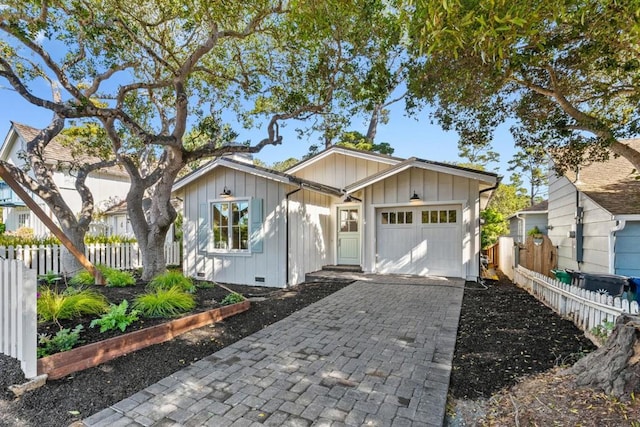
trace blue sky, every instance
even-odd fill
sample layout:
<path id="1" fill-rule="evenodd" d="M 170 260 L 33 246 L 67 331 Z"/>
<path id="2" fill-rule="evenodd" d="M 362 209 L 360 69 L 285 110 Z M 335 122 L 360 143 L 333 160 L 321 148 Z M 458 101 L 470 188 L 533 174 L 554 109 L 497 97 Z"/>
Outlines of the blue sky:
<path id="1" fill-rule="evenodd" d="M 426 111 L 415 117 L 405 117 L 402 102 L 392 106 L 389 123 L 379 125 L 376 142 L 389 142 L 395 150 L 394 155 L 405 158 L 413 156 L 429 160 L 450 162 L 459 161 L 457 146 L 458 136 L 453 132 L 445 132 L 436 124 L 431 124 Z M 2 119 L 0 123 L 0 132 L 3 142 L 10 126 L 11 120 L 38 128 L 47 126 L 52 114 L 47 110 L 31 105 L 16 93 L 3 87 L 0 91 L 0 111 Z M 254 156 L 268 164 L 294 157 L 300 158 L 308 152 L 309 145 L 319 143 L 317 137 L 313 136 L 299 140 L 294 130 L 299 123 L 291 122 L 280 130 L 284 140 L 281 145 L 267 147 Z M 505 177 L 503 182 L 507 182 L 511 173 L 507 171 L 508 163 L 514 152 L 512 137 L 506 129 L 498 129 L 494 139 L 494 150 L 500 153 L 501 160 L 498 172 Z M 235 128 L 240 134 L 239 141 L 250 139 L 254 143 L 267 135 L 260 129 L 248 131 Z M 353 122 L 353 129 L 366 134 L 366 123 Z"/>

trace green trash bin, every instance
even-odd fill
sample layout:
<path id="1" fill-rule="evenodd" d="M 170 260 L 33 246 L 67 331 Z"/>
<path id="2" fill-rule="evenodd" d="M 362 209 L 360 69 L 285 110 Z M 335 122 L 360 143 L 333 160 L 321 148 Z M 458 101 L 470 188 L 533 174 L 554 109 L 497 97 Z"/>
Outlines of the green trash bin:
<path id="1" fill-rule="evenodd" d="M 564 270 L 551 270 L 551 271 L 555 276 L 556 280 L 566 284 L 571 284 L 572 278 L 571 274 Z"/>

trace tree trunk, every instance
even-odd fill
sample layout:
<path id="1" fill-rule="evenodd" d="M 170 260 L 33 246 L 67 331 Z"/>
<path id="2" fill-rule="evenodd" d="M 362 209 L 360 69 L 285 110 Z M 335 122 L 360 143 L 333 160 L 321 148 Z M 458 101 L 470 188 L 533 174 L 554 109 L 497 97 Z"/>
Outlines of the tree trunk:
<path id="1" fill-rule="evenodd" d="M 149 281 L 156 276 L 165 272 L 166 270 L 166 263 L 164 251 L 164 247 L 167 231 L 157 231 L 149 234 L 146 246 L 141 248 L 143 270 L 141 278 L 142 280 Z"/>
<path id="2" fill-rule="evenodd" d="M 580 360 L 565 372 L 575 376 L 576 384 L 580 386 L 588 386 L 603 390 L 606 394 L 611 394 L 617 397 L 629 396 L 631 392 L 640 392 L 640 316 L 635 316 L 624 314 L 618 317 L 614 330 L 604 346 Z"/>
<path id="3" fill-rule="evenodd" d="M 61 255 L 61 273 L 67 276 L 72 276 L 84 269 L 80 261 L 76 259 L 74 255 L 72 255 L 66 247 L 62 246 Z M 64 229 L 62 230 L 69 239 L 74 245 L 79 252 L 86 253 L 85 249 L 84 236 L 87 231 L 76 229 Z"/>

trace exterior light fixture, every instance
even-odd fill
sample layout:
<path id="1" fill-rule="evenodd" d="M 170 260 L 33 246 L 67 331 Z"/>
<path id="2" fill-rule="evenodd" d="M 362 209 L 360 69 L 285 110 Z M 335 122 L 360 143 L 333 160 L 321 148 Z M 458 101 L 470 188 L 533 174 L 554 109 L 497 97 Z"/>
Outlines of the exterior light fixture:
<path id="1" fill-rule="evenodd" d="M 420 201 L 421 200 L 420 198 L 414 190 L 413 194 L 410 198 L 409 200 L 412 202 Z"/>
<path id="2" fill-rule="evenodd" d="M 228 186 L 225 186 L 223 190 L 220 194 L 220 196 L 224 197 L 228 197 L 231 196 L 231 190 L 226 187 Z"/>
<path id="3" fill-rule="evenodd" d="M 351 195 L 347 195 L 344 200 L 343 202 L 346 203 L 354 202 L 354 201 L 358 202 L 362 202 L 362 200 L 356 197 Z"/>

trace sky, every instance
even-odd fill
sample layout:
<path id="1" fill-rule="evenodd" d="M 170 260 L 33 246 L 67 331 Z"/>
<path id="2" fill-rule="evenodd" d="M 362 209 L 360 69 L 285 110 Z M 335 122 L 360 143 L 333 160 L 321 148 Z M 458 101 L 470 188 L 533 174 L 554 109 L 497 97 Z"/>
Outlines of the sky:
<path id="1" fill-rule="evenodd" d="M 379 125 L 375 142 L 388 142 L 395 150 L 393 155 L 401 158 L 416 157 L 433 161 L 452 162 L 461 161 L 458 155 L 457 145 L 458 137 L 455 132 L 445 132 L 436 124 L 432 124 L 425 111 L 416 117 L 406 117 L 400 102 L 391 109 L 389 123 Z M 46 126 L 50 121 L 51 113 L 47 110 L 32 105 L 11 90 L 0 89 L 0 133 L 3 142 L 9 130 L 10 120 L 38 128 Z M 294 130 L 298 122 L 289 122 L 281 131 L 283 143 L 277 146 L 268 146 L 254 156 L 268 164 L 294 157 L 300 158 L 307 153 L 310 145 L 320 143 L 316 135 L 299 139 Z M 501 160 L 498 172 L 507 181 L 511 173 L 507 171 L 508 163 L 514 152 L 513 139 L 507 130 L 499 129 L 494 138 L 494 150 L 500 153 Z M 240 132 L 239 141 L 251 140 L 253 144 L 266 136 L 264 129 L 244 130 L 234 128 Z M 366 134 L 366 124 L 355 122 L 353 129 Z"/>

